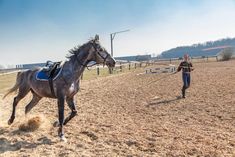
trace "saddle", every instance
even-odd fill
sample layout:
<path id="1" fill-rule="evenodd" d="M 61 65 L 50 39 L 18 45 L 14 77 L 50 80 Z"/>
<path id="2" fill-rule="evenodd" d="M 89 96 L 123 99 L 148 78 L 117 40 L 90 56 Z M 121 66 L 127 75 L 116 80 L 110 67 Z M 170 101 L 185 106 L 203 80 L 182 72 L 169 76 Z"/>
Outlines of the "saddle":
<path id="1" fill-rule="evenodd" d="M 43 81 L 47 81 L 51 79 L 55 80 L 59 75 L 62 69 L 60 65 L 61 62 L 50 62 L 50 64 L 47 63 L 46 66 L 42 68 L 42 69 L 37 72 L 36 76 L 37 80 Z"/>
<path id="2" fill-rule="evenodd" d="M 36 79 L 42 81 L 48 81 L 49 83 L 52 95 L 55 96 L 55 94 L 53 86 L 53 80 L 55 80 L 60 74 L 62 70 L 62 67 L 60 66 L 61 62 L 53 62 L 49 61 L 45 64 L 47 65 L 36 73 Z"/>

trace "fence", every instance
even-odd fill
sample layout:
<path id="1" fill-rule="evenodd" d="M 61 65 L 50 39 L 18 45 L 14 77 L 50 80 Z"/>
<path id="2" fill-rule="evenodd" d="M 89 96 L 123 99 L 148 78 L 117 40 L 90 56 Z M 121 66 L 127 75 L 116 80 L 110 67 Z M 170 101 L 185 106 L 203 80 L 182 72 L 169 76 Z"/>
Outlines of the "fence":
<path id="1" fill-rule="evenodd" d="M 153 67 L 145 69 L 145 74 L 150 74 L 154 73 L 158 74 L 163 73 L 171 73 L 176 72 L 176 66 L 171 64 L 170 65 L 166 67 L 167 66 L 161 67 L 156 67 L 158 68 L 154 67 Z"/>
<path id="2" fill-rule="evenodd" d="M 121 63 L 119 61 L 114 68 L 110 69 L 107 67 L 106 66 L 104 67 L 101 65 L 99 65 L 95 67 L 88 70 L 85 70 L 82 76 L 81 77 L 82 79 L 86 79 L 95 78 L 99 76 L 107 76 L 111 74 L 117 74 L 119 73 L 131 71 L 139 68 L 146 67 L 150 65 L 152 65 L 155 63 L 147 62 L 137 62 Z"/>
<path id="3" fill-rule="evenodd" d="M 18 72 L 19 71 L 21 70 L 14 68 L 10 68 L 12 69 L 0 69 L 0 76 L 3 75 L 14 73 Z"/>
<path id="4" fill-rule="evenodd" d="M 84 75 L 83 73 L 82 79 L 86 79 L 95 78 L 101 76 L 107 76 L 111 74 L 115 74 L 119 73 L 126 72 L 140 68 L 147 67 L 152 65 L 159 66 L 156 68 L 147 68 L 145 69 L 145 73 L 158 73 L 170 71 L 171 72 L 176 70 L 175 67 L 168 66 L 170 65 L 168 64 L 173 64 L 178 65 L 182 60 L 182 58 L 171 58 L 169 59 L 159 59 L 148 61 L 142 62 L 138 62 L 120 63 L 120 62 L 116 64 L 115 68 L 114 68 L 111 70 L 106 67 L 100 66 L 95 67 L 90 70 L 85 70 Z M 218 56 L 201 56 L 199 57 L 193 57 L 191 58 L 191 62 L 195 63 L 208 62 L 215 62 L 219 60 Z M 159 67 L 162 66 L 164 67 Z M 167 68 L 166 66 L 167 64 Z"/>
<path id="5" fill-rule="evenodd" d="M 85 70 L 82 76 L 80 77 L 83 79 L 88 79 L 95 78 L 101 76 L 107 76 L 111 74 L 116 74 L 124 72 L 126 72 L 140 68 L 149 66 L 154 65 L 158 66 L 159 69 L 160 65 L 166 65 L 173 64 L 178 65 L 182 60 L 182 58 L 171 58 L 169 59 L 157 59 L 149 61 L 141 62 L 128 62 L 126 63 L 118 62 L 114 68 L 113 69 L 109 69 L 106 67 L 104 67 L 101 65 L 93 67 L 89 70 Z M 202 56 L 200 57 L 195 57 L 191 58 L 191 61 L 194 63 L 207 62 L 213 62 L 218 61 L 218 56 Z M 21 70 L 22 69 L 17 69 L 13 68 L 15 69 L 0 70 L 0 74 L 2 73 L 6 73 L 13 72 L 17 70 Z"/>
<path id="6" fill-rule="evenodd" d="M 191 62 L 193 63 L 208 62 L 212 62 L 219 61 L 219 57 L 217 56 L 199 56 L 197 57 L 191 57 Z M 157 64 L 174 64 L 172 63 L 179 64 L 182 60 L 184 58 L 170 58 L 168 59 L 156 59 L 153 61 Z"/>

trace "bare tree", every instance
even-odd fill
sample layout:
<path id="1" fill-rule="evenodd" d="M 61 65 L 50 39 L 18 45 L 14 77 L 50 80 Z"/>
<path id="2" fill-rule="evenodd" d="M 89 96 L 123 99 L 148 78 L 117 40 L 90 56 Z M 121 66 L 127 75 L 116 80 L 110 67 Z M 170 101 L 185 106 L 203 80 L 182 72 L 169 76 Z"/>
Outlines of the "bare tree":
<path id="1" fill-rule="evenodd" d="M 227 48 L 226 48 L 219 53 L 220 57 L 221 55 L 221 60 L 223 61 L 227 61 L 231 59 L 235 51 L 233 47 L 229 47 Z"/>

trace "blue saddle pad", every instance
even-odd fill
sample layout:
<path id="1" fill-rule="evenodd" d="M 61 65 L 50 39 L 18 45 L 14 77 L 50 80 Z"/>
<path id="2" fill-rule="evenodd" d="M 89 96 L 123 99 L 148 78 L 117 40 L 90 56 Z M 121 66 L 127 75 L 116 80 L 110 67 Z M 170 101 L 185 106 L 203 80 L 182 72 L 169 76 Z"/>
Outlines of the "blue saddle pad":
<path id="1" fill-rule="evenodd" d="M 42 69 L 43 70 L 38 71 L 36 74 L 36 79 L 39 80 L 44 81 L 48 81 L 49 80 L 48 73 L 49 72 L 47 72 Z M 53 76 L 52 75 L 54 81 L 60 74 L 62 70 L 62 68 L 59 68 L 57 69 L 56 70 Z"/>

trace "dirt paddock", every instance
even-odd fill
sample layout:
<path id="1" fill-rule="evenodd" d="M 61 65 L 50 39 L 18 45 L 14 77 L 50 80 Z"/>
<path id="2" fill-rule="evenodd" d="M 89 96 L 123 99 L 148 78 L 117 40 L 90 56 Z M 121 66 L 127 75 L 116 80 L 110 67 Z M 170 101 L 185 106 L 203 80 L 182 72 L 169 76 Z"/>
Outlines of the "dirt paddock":
<path id="1" fill-rule="evenodd" d="M 28 95 L 17 107 L 17 114 L 15 122 L 10 126 L 6 125 L 11 112 L 13 96 L 8 97 L 4 100 L 0 100 L 0 156 L 164 156 L 235 156 L 235 61 L 223 62 L 199 63 L 195 64 L 195 70 L 192 74 L 192 84 L 186 95 L 187 99 L 178 99 L 182 83 L 180 72 L 174 75 L 160 74 L 136 75 L 144 71 L 144 69 L 140 69 L 133 72 L 125 73 L 81 82 L 81 90 L 76 97 L 78 114 L 65 128 L 65 134 L 67 138 L 67 143 L 61 142 L 57 136 L 57 128 L 54 128 L 52 124 L 57 120 L 57 105 L 55 100 L 45 98 L 31 111 L 27 117 L 24 116 L 24 108 L 31 97 Z M 19 130 L 18 126 L 31 116 L 42 116 L 43 123 L 39 129 L 33 132 L 24 132 Z M 160 80 L 148 85 L 147 84 L 154 80 Z M 66 116 L 69 112 L 68 106 L 66 107 Z"/>

